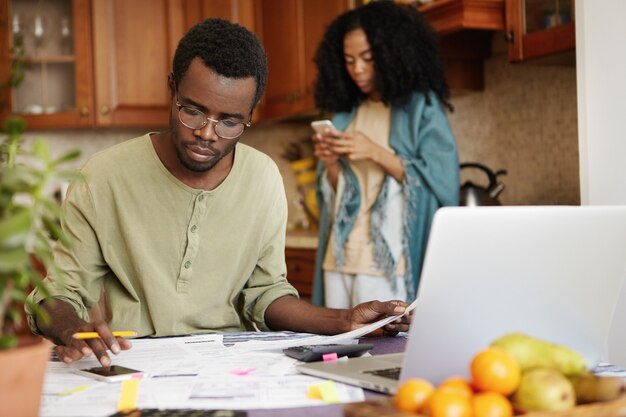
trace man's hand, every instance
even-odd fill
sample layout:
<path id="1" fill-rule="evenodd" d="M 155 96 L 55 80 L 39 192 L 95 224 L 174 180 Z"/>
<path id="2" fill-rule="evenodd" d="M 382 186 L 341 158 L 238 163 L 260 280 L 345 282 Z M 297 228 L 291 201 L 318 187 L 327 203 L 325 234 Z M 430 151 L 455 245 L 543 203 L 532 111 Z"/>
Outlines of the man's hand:
<path id="1" fill-rule="evenodd" d="M 57 354 L 62 361 L 69 364 L 75 361 L 91 355 L 93 353 L 101 364 L 105 367 L 111 365 L 111 360 L 107 352 L 109 350 L 117 355 L 123 350 L 129 350 L 132 346 L 131 342 L 123 338 L 113 336 L 108 324 L 104 322 L 95 322 L 93 323 L 87 323 L 70 333 L 68 332 L 63 344 L 56 347 Z M 73 337 L 73 334 L 79 332 L 97 332 L 101 338 L 79 340 Z"/>
<path id="2" fill-rule="evenodd" d="M 350 328 L 353 330 L 387 317 L 404 313 L 409 304 L 405 302 L 397 300 L 384 302 L 378 301 L 372 301 L 359 304 L 350 310 Z M 404 332 L 408 331 L 412 318 L 412 311 L 410 313 L 372 332 L 367 336 L 393 336 L 400 332 Z"/>
<path id="3" fill-rule="evenodd" d="M 129 340 L 114 337 L 107 323 L 102 321 L 93 323 L 87 322 L 77 317 L 71 306 L 65 302 L 57 300 L 53 302 L 44 302 L 42 306 L 46 311 L 49 317 L 48 323 L 42 323 L 37 319 L 37 324 L 41 332 L 55 343 L 57 354 L 62 361 L 68 364 L 94 354 L 100 363 L 105 367 L 111 364 L 107 351 L 117 354 L 123 350 L 129 350 L 132 346 Z M 76 332 L 97 332 L 101 338 L 80 340 L 73 337 Z"/>
<path id="4" fill-rule="evenodd" d="M 334 309 L 316 306 L 292 296 L 283 296 L 273 301 L 267 308 L 265 314 L 265 320 L 268 327 L 274 330 L 284 330 L 329 335 L 334 335 L 356 329 L 384 318 L 404 313 L 409 304 L 398 300 L 384 302 L 372 301 L 360 304 L 351 309 Z M 412 313 L 404 316 L 369 334 L 369 336 L 393 336 L 399 332 L 408 331 L 412 318 Z"/>

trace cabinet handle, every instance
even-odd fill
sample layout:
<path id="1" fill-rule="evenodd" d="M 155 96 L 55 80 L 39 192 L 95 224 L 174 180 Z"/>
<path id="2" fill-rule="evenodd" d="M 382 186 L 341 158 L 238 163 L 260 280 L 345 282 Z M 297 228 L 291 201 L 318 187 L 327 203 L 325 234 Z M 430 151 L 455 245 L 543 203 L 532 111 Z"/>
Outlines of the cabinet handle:
<path id="1" fill-rule="evenodd" d="M 513 43 L 515 38 L 513 29 L 512 30 L 505 33 L 505 41 L 508 43 Z"/>
<path id="2" fill-rule="evenodd" d="M 82 116 L 88 116 L 89 114 L 89 107 L 87 106 L 82 106 L 79 111 L 79 114 Z"/>
<path id="3" fill-rule="evenodd" d="M 100 109 L 100 111 L 101 115 L 105 116 L 109 114 L 110 110 L 109 106 L 106 105 L 102 105 Z"/>

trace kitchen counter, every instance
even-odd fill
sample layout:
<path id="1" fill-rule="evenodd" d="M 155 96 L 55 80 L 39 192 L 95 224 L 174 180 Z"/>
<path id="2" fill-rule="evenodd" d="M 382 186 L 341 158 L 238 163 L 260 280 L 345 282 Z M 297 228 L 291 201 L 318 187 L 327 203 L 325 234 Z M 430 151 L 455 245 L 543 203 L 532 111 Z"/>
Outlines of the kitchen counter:
<path id="1" fill-rule="evenodd" d="M 286 237 L 286 248 L 297 249 L 316 249 L 318 245 L 318 234 L 317 230 L 293 229 L 295 230 L 287 230 Z"/>

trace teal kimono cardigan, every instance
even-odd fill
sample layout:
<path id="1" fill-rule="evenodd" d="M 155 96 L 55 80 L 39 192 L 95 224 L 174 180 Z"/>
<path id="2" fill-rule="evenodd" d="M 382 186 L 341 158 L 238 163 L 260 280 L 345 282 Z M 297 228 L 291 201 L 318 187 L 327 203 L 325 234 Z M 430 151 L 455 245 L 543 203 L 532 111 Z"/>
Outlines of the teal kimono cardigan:
<path id="1" fill-rule="evenodd" d="M 446 116 L 440 102 L 433 92 L 430 96 L 430 104 L 426 104 L 426 97 L 417 91 L 403 108 L 392 107 L 389 145 L 401 160 L 406 174 L 402 183 L 403 214 L 402 225 L 402 251 L 405 258 L 405 281 L 408 301 L 415 299 L 430 227 L 435 210 L 443 206 L 454 206 L 459 204 L 459 165 L 456 143 Z M 331 230 L 335 232 L 335 246 L 333 250 L 338 266 L 342 264 L 343 258 L 341 249 L 348 238 L 360 207 L 360 191 L 356 177 L 346 160 L 341 157 L 340 162 L 345 185 L 337 210 L 332 218 L 333 211 L 329 197 L 322 192 L 322 183 L 326 170 L 321 161 L 317 167 L 317 200 L 320 211 L 319 242 L 317 250 L 312 302 L 317 305 L 324 305 L 324 272 L 322 268 Z M 394 277 L 396 265 L 381 231 L 385 214 L 385 204 L 390 181 L 396 180 L 387 175 L 372 210 L 371 231 L 374 247 L 374 259 L 380 269 L 386 271 L 386 277 Z M 332 121 L 338 130 L 344 131 L 356 115 L 357 107 L 350 112 L 337 113 Z"/>

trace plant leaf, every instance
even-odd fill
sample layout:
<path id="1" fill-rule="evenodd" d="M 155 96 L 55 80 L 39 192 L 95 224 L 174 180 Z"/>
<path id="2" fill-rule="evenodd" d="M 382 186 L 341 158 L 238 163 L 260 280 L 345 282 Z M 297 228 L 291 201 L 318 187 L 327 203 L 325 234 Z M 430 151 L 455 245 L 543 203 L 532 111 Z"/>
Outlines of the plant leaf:
<path id="1" fill-rule="evenodd" d="M 7 118 L 4 123 L 3 127 L 5 132 L 10 135 L 21 135 L 25 131 L 26 125 L 24 119 L 18 116 L 13 116 Z"/>
<path id="2" fill-rule="evenodd" d="M 5 217 L 0 220 L 0 249 L 5 250 L 13 249 L 24 244 L 30 230 L 32 223 L 32 213 L 29 209 L 20 207 L 18 210 L 13 213 L 5 213 Z"/>
<path id="3" fill-rule="evenodd" d="M 13 348 L 17 346 L 17 337 L 12 335 L 3 335 L 5 336 L 0 336 L 0 350 L 5 349 Z"/>
<path id="4" fill-rule="evenodd" d="M 65 215 L 62 209 L 54 200 L 48 199 L 42 199 L 41 202 L 45 208 L 50 214 L 56 218 L 61 218 Z"/>
<path id="5" fill-rule="evenodd" d="M 50 234 L 53 239 L 58 240 L 64 245 L 67 246 L 69 242 L 63 231 L 60 226 L 56 221 L 47 216 L 42 217 L 42 221 L 46 229 Z"/>
<path id="6" fill-rule="evenodd" d="M 81 153 L 80 149 L 67 152 L 59 157 L 54 161 L 55 165 L 57 165 L 72 161 L 79 157 Z"/>
<path id="7" fill-rule="evenodd" d="M 23 268 L 24 264 L 28 262 L 28 255 L 26 251 L 25 247 L 22 246 L 17 248 L 9 250 L 0 251 L 0 273 L 10 273 Z"/>
<path id="8" fill-rule="evenodd" d="M 46 163 L 51 162 L 50 149 L 48 142 L 41 139 L 36 139 L 33 144 L 33 154 L 37 156 L 41 160 Z"/>

